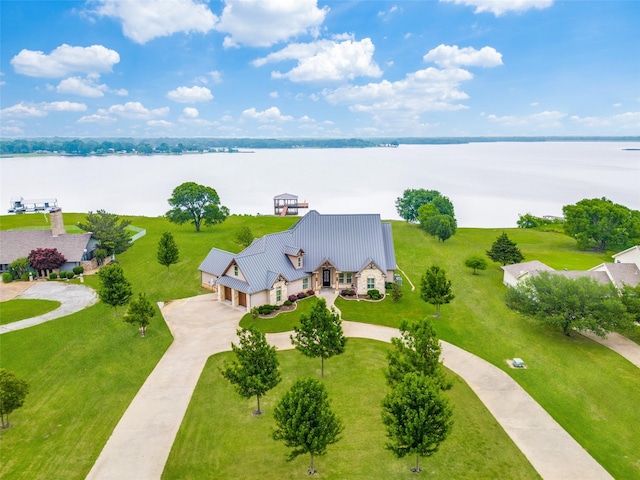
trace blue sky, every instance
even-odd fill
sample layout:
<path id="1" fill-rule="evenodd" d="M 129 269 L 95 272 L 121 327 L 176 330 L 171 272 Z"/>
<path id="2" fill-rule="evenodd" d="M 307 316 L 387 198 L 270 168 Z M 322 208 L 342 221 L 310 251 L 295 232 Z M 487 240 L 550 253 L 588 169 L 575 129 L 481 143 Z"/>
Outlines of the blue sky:
<path id="1" fill-rule="evenodd" d="M 640 135 L 640 1 L 479 0 L 351 1 L 283 0 L 172 0 L 0 1 L 1 32 L 0 103 L 2 137 L 298 137 L 619 135 Z"/>

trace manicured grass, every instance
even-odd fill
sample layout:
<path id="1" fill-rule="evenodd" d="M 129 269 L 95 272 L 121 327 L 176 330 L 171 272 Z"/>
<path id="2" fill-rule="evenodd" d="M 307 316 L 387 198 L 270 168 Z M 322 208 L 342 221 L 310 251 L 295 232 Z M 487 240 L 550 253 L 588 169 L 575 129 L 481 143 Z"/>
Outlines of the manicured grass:
<path id="1" fill-rule="evenodd" d="M 209 359 L 195 392 L 163 473 L 162 479 L 282 479 L 307 478 L 309 455 L 302 455 L 291 462 L 287 461 L 289 450 L 270 436 L 275 424 L 272 415 L 275 404 L 296 379 L 306 376 L 319 377 L 321 365 L 317 359 L 309 359 L 294 350 L 278 353 L 283 381 L 262 399 L 263 415 L 254 418 L 255 399 L 242 399 L 220 373 L 220 367 L 234 356 L 229 353 L 215 355 Z M 344 354 L 327 360 L 324 381 L 334 410 L 346 425 L 341 440 L 328 448 L 328 454 L 316 459 L 317 478 L 332 479 L 385 479 L 408 478 L 416 457 L 395 458 L 384 446 L 386 441 L 385 430 L 381 420 L 381 401 L 387 391 L 383 371 L 386 366 L 387 344 L 370 340 L 350 339 Z M 465 383 L 451 373 L 454 386 L 447 394 L 455 406 L 453 431 L 436 454 L 421 461 L 424 476 L 431 478 L 475 479 L 482 478 L 539 478 L 532 467 Z"/>
<path id="2" fill-rule="evenodd" d="M 0 302 L 0 325 L 11 323 L 24 319 L 45 314 L 56 309 L 61 305 L 60 302 L 48 300 L 24 299 L 13 299 L 4 302 Z"/>
<path id="3" fill-rule="evenodd" d="M 145 338 L 141 338 L 136 328 L 114 317 L 113 310 L 100 303 L 81 312 L 30 328 L 2 335 L 2 366 L 30 384 L 30 392 L 23 407 L 12 413 L 10 417 L 13 428 L 0 431 L 0 477 L 4 479 L 84 479 L 117 423 L 142 384 L 172 340 L 164 322 L 153 321 Z"/>
<path id="4" fill-rule="evenodd" d="M 308 297 L 304 299 L 296 301 L 297 306 L 295 310 L 281 313 L 272 318 L 258 318 L 255 322 L 250 314 L 244 315 L 240 322 L 240 327 L 247 328 L 252 325 L 258 330 L 264 333 L 284 332 L 293 330 L 293 326 L 299 326 L 300 315 L 303 314 L 309 315 L 312 308 L 318 301 L 318 297 Z"/>

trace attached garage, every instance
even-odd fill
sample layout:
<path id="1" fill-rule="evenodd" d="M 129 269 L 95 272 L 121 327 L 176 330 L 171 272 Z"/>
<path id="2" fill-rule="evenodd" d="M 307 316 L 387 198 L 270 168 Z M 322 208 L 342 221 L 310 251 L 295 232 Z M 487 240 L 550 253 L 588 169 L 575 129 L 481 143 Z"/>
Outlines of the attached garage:
<path id="1" fill-rule="evenodd" d="M 240 306 L 247 307 L 247 298 L 246 293 L 242 292 L 238 292 L 238 301 Z"/>
<path id="2" fill-rule="evenodd" d="M 225 286 L 224 289 L 224 299 L 228 301 L 232 301 L 232 289 L 229 287 Z"/>

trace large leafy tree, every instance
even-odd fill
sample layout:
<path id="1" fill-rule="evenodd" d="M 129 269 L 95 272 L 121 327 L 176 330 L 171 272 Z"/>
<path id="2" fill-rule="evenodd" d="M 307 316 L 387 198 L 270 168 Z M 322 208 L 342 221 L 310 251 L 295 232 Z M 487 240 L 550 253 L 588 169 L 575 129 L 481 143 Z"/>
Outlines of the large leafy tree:
<path id="1" fill-rule="evenodd" d="M 30 265 L 37 270 L 52 270 L 60 267 L 66 263 L 66 258 L 55 248 L 38 248 L 31 251 L 27 258 Z"/>
<path id="2" fill-rule="evenodd" d="M 418 208 L 418 221 L 422 229 L 431 235 L 436 237 L 443 242 L 455 234 L 457 229 L 457 223 L 455 219 L 454 208 L 450 200 L 446 197 L 440 195 L 435 197 L 432 201 L 423 205 Z"/>
<path id="3" fill-rule="evenodd" d="M 222 370 L 222 375 L 233 384 L 240 395 L 245 398 L 257 397 L 257 409 L 253 414 L 258 415 L 262 414 L 260 406 L 260 399 L 280 382 L 279 362 L 277 358 L 275 347 L 271 346 L 267 343 L 265 334 L 257 330 L 253 326 L 248 329 L 238 329 L 239 346 L 232 343 L 232 349 L 237 358 L 230 364 L 226 364 Z"/>
<path id="4" fill-rule="evenodd" d="M 438 449 L 441 442 L 445 440 L 452 428 L 452 408 L 434 380 L 419 373 L 411 372 L 404 376 L 400 382 L 394 385 L 383 401 L 382 420 L 387 429 L 387 435 L 390 441 L 386 446 L 399 458 L 412 454 L 416 455 L 416 464 L 411 470 L 416 473 L 421 471 L 418 459 L 434 454 Z"/>
<path id="5" fill-rule="evenodd" d="M 614 246 L 625 248 L 636 242 L 640 239 L 640 211 L 632 210 L 625 206 L 615 204 L 606 198 L 584 199 L 573 205 L 567 205 L 562 208 L 565 219 L 564 226 L 565 233 L 576 239 L 578 247 L 582 249 L 593 248 L 602 251 Z"/>
<path id="6" fill-rule="evenodd" d="M 391 338 L 392 348 L 387 352 L 388 368 L 386 374 L 388 385 L 393 386 L 402 381 L 405 375 L 412 372 L 418 373 L 432 378 L 441 389 L 445 390 L 451 388 L 451 383 L 446 379 L 440 358 L 441 352 L 441 347 L 435 331 L 430 320 L 425 318 L 411 323 L 406 320 L 402 321 L 400 328 L 401 338 Z"/>
<path id="7" fill-rule="evenodd" d="M 292 342 L 296 349 L 306 356 L 314 358 L 321 357 L 321 377 L 324 377 L 324 363 L 325 359 L 344 352 L 347 339 L 344 335 L 340 318 L 333 307 L 331 311 L 327 308 L 326 299 L 320 299 L 312 308 L 309 315 L 301 314 L 300 319 L 300 327 L 294 327 L 294 333 L 291 337 Z"/>
<path id="8" fill-rule="evenodd" d="M 590 331 L 602 337 L 612 330 L 624 330 L 631 325 L 632 320 L 615 288 L 612 284 L 602 284 L 590 277 L 569 278 L 553 272 L 540 272 L 537 276 L 531 277 L 514 287 L 510 287 L 506 292 L 505 302 L 508 307 L 523 314 L 533 317 L 540 321 L 562 329 L 564 335 L 570 335 L 572 330 Z"/>
<path id="9" fill-rule="evenodd" d="M 234 237 L 234 241 L 242 246 L 247 247 L 253 242 L 254 238 L 253 234 L 250 228 L 244 225 L 236 234 Z"/>
<path id="10" fill-rule="evenodd" d="M 451 281 L 447 278 L 445 270 L 436 265 L 432 265 L 421 278 L 421 289 L 420 294 L 422 300 L 435 306 L 436 308 L 436 317 L 440 317 L 440 305 L 449 303 L 455 298 L 451 288 Z"/>
<path id="11" fill-rule="evenodd" d="M 509 239 L 509 238 L 505 232 L 503 232 L 492 245 L 491 249 L 486 252 L 488 257 L 493 261 L 501 263 L 503 265 L 519 263 L 523 261 L 524 257 L 521 252 L 516 243 Z"/>
<path id="12" fill-rule="evenodd" d="M 179 250 L 173 236 L 170 232 L 164 232 L 161 237 L 158 243 L 157 259 L 160 264 L 167 267 L 168 271 L 171 265 L 177 263 L 179 260 Z"/>
<path id="13" fill-rule="evenodd" d="M 167 218 L 173 223 L 182 224 L 189 222 L 195 226 L 197 232 L 199 232 L 202 224 L 209 225 L 213 225 L 221 223 L 226 219 L 229 214 L 228 208 L 220 205 L 220 199 L 215 189 L 192 182 L 185 182 L 174 189 L 171 198 L 168 199 L 169 204 L 173 208 L 166 213 Z"/>
<path id="14" fill-rule="evenodd" d="M 9 418 L 9 414 L 24 404 L 25 399 L 29 392 L 29 386 L 24 380 L 17 378 L 14 374 L 9 372 L 5 368 L 0 368 L 0 421 L 2 429 L 10 427 Z"/>
<path id="15" fill-rule="evenodd" d="M 123 320 L 132 324 L 138 324 L 141 336 L 141 337 L 145 337 L 146 333 L 146 329 L 149 324 L 151 319 L 155 316 L 156 311 L 151 302 L 147 299 L 145 294 L 139 293 L 137 298 L 130 302 L 126 313 Z"/>
<path id="16" fill-rule="evenodd" d="M 122 219 L 117 215 L 109 213 L 104 210 L 97 210 L 95 213 L 91 212 L 85 217 L 85 223 L 79 222 L 78 227 L 84 231 L 91 232 L 93 237 L 97 240 L 99 249 L 106 250 L 108 256 L 121 253 L 127 250 L 131 245 L 131 237 L 130 233 L 127 229 L 131 222 L 128 220 Z"/>
<path id="17" fill-rule="evenodd" d="M 624 285 L 621 291 L 621 300 L 625 307 L 628 313 L 631 317 L 636 323 L 640 324 L 640 284 L 634 285 L 636 286 Z"/>
<path id="18" fill-rule="evenodd" d="M 276 423 L 276 429 L 273 433 L 273 439 L 284 441 L 286 446 L 293 449 L 289 458 L 291 460 L 299 455 L 309 453 L 311 462 L 308 474 L 315 474 L 314 456 L 325 454 L 328 446 L 338 441 L 343 428 L 342 422 L 334 413 L 331 408 L 327 392 L 323 384 L 316 379 L 307 378 L 296 381 L 275 407 L 274 416 Z"/>
<path id="19" fill-rule="evenodd" d="M 399 216 L 408 222 L 418 222 L 418 209 L 423 205 L 432 202 L 434 198 L 442 195 L 437 190 L 413 189 L 406 189 L 403 193 L 403 197 L 398 197 L 395 202 L 397 211 Z"/>
<path id="20" fill-rule="evenodd" d="M 117 306 L 123 306 L 127 304 L 131 298 L 132 294 L 132 290 L 130 282 L 125 278 L 123 269 L 119 264 L 113 263 L 101 268 L 98 274 L 100 281 L 100 286 L 98 290 L 98 294 L 101 301 L 113 307 L 114 307 L 116 317 L 118 313 Z"/>

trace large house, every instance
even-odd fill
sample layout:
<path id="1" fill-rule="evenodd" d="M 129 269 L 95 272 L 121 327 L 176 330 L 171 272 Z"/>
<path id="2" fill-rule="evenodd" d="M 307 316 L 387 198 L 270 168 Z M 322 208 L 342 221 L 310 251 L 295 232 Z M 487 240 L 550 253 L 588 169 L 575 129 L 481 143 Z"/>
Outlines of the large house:
<path id="1" fill-rule="evenodd" d="M 614 262 L 605 262 L 587 270 L 561 270 L 557 271 L 538 260 L 503 266 L 503 283 L 508 286 L 514 286 L 530 277 L 538 275 L 541 271 L 547 271 L 570 278 L 588 276 L 603 284 L 611 283 L 620 290 L 624 285 L 635 286 L 640 284 L 640 246 L 635 246 L 613 255 Z"/>
<path id="2" fill-rule="evenodd" d="M 86 269 L 93 267 L 91 261 L 97 242 L 90 233 L 78 234 L 67 234 L 64 226 L 61 208 L 56 207 L 51 209 L 50 213 L 51 230 L 0 230 L 0 273 L 9 271 L 9 265 L 17 259 L 27 257 L 31 251 L 39 248 L 48 249 L 56 249 L 65 257 L 66 263 L 58 270 L 70 271 L 76 266 L 82 266 Z M 48 276 L 49 271 L 37 272 L 41 276 Z"/>
<path id="3" fill-rule="evenodd" d="M 366 295 L 368 290 L 375 289 L 384 292 L 386 282 L 393 281 L 396 265 L 391 224 L 382 222 L 378 214 L 322 215 L 312 209 L 287 231 L 267 235 L 254 241 L 250 246 L 237 254 L 213 248 L 199 267 L 203 286 L 217 292 L 219 300 L 249 309 L 265 304 L 281 305 L 291 294 L 324 288 L 339 289 L 354 289 L 358 295 Z"/>

